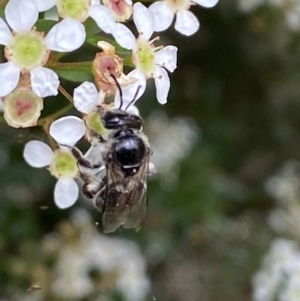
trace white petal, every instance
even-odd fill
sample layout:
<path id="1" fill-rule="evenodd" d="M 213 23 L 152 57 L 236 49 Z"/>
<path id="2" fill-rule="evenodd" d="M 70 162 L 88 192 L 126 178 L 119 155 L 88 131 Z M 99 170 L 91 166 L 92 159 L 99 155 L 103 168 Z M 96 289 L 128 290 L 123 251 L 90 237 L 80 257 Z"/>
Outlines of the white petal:
<path id="1" fill-rule="evenodd" d="M 54 193 L 54 199 L 56 204 L 59 208 L 64 209 L 69 207 L 73 205 L 76 201 L 78 197 L 79 191 L 78 185 L 76 183 L 74 179 L 70 178 L 60 178 L 57 182 L 55 186 Z"/>
<path id="2" fill-rule="evenodd" d="M 50 134 L 59 144 L 69 146 L 73 146 L 78 142 L 76 141 L 80 140 L 85 133 L 85 126 L 83 120 L 75 116 L 67 116 L 59 119 L 53 122 L 50 127 Z"/>
<path id="3" fill-rule="evenodd" d="M 0 45 L 7 45 L 10 41 L 12 38 L 12 34 L 5 21 L 1 18 L 0 19 Z"/>
<path id="4" fill-rule="evenodd" d="M 68 52 L 73 51 L 81 47 L 85 40 L 86 34 L 83 24 L 76 20 L 68 18 L 65 18 L 60 22 L 52 27 L 46 37 L 46 42 L 48 49 L 57 51 L 62 52 Z"/>
<path id="5" fill-rule="evenodd" d="M 149 10 L 153 13 L 154 19 L 154 31 L 158 31 L 157 32 L 166 30 L 171 24 L 174 17 L 174 12 L 163 2 L 158 1 L 160 2 L 156 2 L 149 6 Z"/>
<path id="6" fill-rule="evenodd" d="M 133 5 L 133 19 L 137 29 L 142 38 L 148 40 L 150 39 L 153 33 L 154 29 L 154 17 L 152 13 L 148 10 L 149 9 L 139 2 L 138 2 Z"/>
<path id="7" fill-rule="evenodd" d="M 122 106 L 120 107 L 120 101 L 121 103 L 120 95 L 119 91 L 117 91 L 114 102 L 116 108 L 121 108 L 121 109 L 125 110 L 128 105 L 130 104 L 130 106 L 134 104 L 144 93 L 146 88 L 146 77 L 137 69 L 135 69 L 129 73 L 128 77 L 134 78 L 137 80 L 135 82 L 125 87 L 122 87 L 122 91 L 123 97 Z M 134 95 L 136 94 L 138 89 L 139 89 L 138 95 Z"/>
<path id="8" fill-rule="evenodd" d="M 78 111 L 88 114 L 95 108 L 95 106 L 99 104 L 98 99 L 98 94 L 96 86 L 93 83 L 89 82 L 85 82 L 81 84 L 81 85 L 74 89 L 74 96 L 73 94 L 74 105 Z"/>
<path id="9" fill-rule="evenodd" d="M 91 3 L 91 5 L 100 5 L 100 0 L 92 0 Z"/>
<path id="10" fill-rule="evenodd" d="M 23 155 L 27 163 L 31 166 L 37 168 L 45 167 L 50 165 L 53 156 L 53 152 L 49 146 L 41 141 L 34 140 L 29 142 L 25 145 Z"/>
<path id="11" fill-rule="evenodd" d="M 11 62 L 5 62 L 7 63 L 0 64 L 0 97 L 6 96 L 8 94 L 13 91 L 16 87 L 18 83 L 20 75 L 20 69 L 15 65 Z"/>
<path id="12" fill-rule="evenodd" d="M 34 1 L 22 0 L 10 0 L 7 4 L 5 8 L 5 17 L 7 22 L 12 29 L 17 32 L 21 32 L 30 31 L 33 26 L 36 22 L 38 18 L 38 13 L 39 15 L 38 9 Z"/>
<path id="13" fill-rule="evenodd" d="M 176 19 L 175 26 L 174 26 L 176 30 L 184 35 L 189 36 L 193 34 L 198 31 L 200 24 L 197 18 L 194 14 L 189 11 L 183 10 L 184 11 L 179 11 L 176 15 Z"/>
<path id="14" fill-rule="evenodd" d="M 169 70 L 171 72 L 173 72 L 177 67 L 177 52 L 178 48 L 174 46 L 166 46 L 166 47 L 159 51 L 155 53 L 155 56 L 156 64 L 163 66 Z"/>
<path id="15" fill-rule="evenodd" d="M 195 2 L 200 5 L 204 7 L 210 8 L 216 5 L 219 1 L 220 0 L 192 0 Z"/>
<path id="16" fill-rule="evenodd" d="M 116 24 L 113 12 L 106 7 L 102 5 L 92 5 L 90 8 L 89 13 L 90 17 L 94 19 L 95 23 L 96 22 L 100 29 L 106 33 L 112 33 Z"/>
<path id="17" fill-rule="evenodd" d="M 58 93 L 58 89 L 60 82 L 58 77 L 56 73 L 52 70 L 48 68 L 42 67 L 38 67 L 32 70 L 31 71 L 31 85 L 33 92 L 37 95 L 41 97 L 56 96 Z"/>
<path id="18" fill-rule="evenodd" d="M 48 10 L 54 6 L 56 5 L 57 0 L 34 0 L 34 1 L 36 4 L 38 8 L 39 13 L 40 12 L 44 12 Z"/>
<path id="19" fill-rule="evenodd" d="M 117 23 L 112 33 L 117 43 L 122 47 L 130 50 L 134 48 L 136 41 L 135 37 L 134 36 L 130 30 L 124 24 L 118 23 Z"/>
<path id="20" fill-rule="evenodd" d="M 167 97 L 169 92 L 170 86 L 170 80 L 167 71 L 163 68 L 157 68 L 156 72 L 155 73 L 155 77 L 156 93 L 157 99 L 159 103 L 164 104 L 167 102 Z"/>

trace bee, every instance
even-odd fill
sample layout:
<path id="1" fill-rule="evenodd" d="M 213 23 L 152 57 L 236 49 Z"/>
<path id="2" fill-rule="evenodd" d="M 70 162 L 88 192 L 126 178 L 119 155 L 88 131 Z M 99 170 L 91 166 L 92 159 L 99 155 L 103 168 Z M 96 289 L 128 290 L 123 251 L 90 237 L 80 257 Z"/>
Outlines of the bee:
<path id="1" fill-rule="evenodd" d="M 133 99 L 125 109 L 121 109 L 122 105 L 122 96 L 120 87 L 118 85 L 121 97 L 121 103 L 119 109 L 111 109 L 105 110 L 99 106 L 99 112 L 103 126 L 107 129 L 109 133 L 106 139 L 102 137 L 99 140 L 100 145 L 85 158 L 75 154 L 78 160 L 80 170 L 86 170 L 81 174 L 84 181 L 82 192 L 88 198 L 93 199 L 95 206 L 102 214 L 102 223 L 104 233 L 114 232 L 121 226 L 125 228 L 132 228 L 139 232 L 146 215 L 148 203 L 147 192 L 148 176 L 154 172 L 154 167 L 150 160 L 150 156 L 152 152 L 147 137 L 142 131 L 142 120 L 139 115 L 127 112 L 128 107 L 134 102 L 138 91 Z M 89 157 L 98 157 L 94 155 L 99 151 L 98 155 L 101 157 L 104 168 L 101 169 L 100 164 L 94 165 L 88 161 Z M 87 168 L 93 170 L 90 172 L 86 172 Z"/>

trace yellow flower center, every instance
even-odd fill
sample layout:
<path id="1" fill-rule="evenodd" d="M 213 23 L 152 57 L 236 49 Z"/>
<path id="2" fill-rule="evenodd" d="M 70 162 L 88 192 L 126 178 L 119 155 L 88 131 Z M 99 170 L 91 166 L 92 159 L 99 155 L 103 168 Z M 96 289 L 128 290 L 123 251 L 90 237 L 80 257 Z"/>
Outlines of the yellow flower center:
<path id="1" fill-rule="evenodd" d="M 77 161 L 76 159 L 69 150 L 68 150 L 59 149 L 54 152 L 54 154 L 51 165 L 50 166 L 50 170 L 51 174 L 57 178 L 65 177 L 66 178 L 75 178 L 78 174 L 78 170 Z"/>
<path id="2" fill-rule="evenodd" d="M 186 10 L 190 7 L 190 1 L 188 0 L 166 0 L 166 3 L 173 11 L 175 13 L 179 11 Z"/>
<path id="3" fill-rule="evenodd" d="M 22 69 L 27 71 L 39 66 L 43 66 L 47 62 L 50 52 L 47 48 L 43 34 L 34 30 L 33 31 L 22 33 L 16 33 L 11 41 L 5 48 L 5 56 L 7 60 L 13 62 Z"/>
<path id="4" fill-rule="evenodd" d="M 155 71 L 156 66 L 155 65 L 155 57 L 153 45 L 149 43 L 149 41 L 143 39 L 139 39 L 137 43 L 136 48 L 134 52 L 134 62 L 139 69 L 144 73 L 146 77 L 152 77 Z"/>
<path id="5" fill-rule="evenodd" d="M 89 8 L 91 4 L 91 0 L 58 0 L 57 3 L 57 7 L 59 15 L 63 18 L 68 17 L 75 19 L 81 22 L 84 22 L 88 17 Z"/>

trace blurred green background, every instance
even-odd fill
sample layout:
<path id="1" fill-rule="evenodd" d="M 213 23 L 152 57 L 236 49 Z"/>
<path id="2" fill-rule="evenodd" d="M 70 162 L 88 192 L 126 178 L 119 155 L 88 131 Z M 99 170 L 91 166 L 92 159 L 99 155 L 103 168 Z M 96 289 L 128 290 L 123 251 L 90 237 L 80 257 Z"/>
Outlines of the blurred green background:
<path id="1" fill-rule="evenodd" d="M 101 216 L 90 203 L 82 198 L 70 209 L 60 210 L 53 204 L 53 189 L 56 181 L 46 169 L 34 169 L 27 165 L 22 158 L 22 151 L 26 142 L 35 139 L 47 141 L 46 135 L 39 129 L 12 129 L 3 122 L 0 126 L 0 300 L 127 300 L 131 301 L 158 300 L 168 301 L 281 300 L 280 292 L 273 298 L 259 298 L 254 293 L 253 278 L 261 268 L 262 261 L 272 242 L 279 237 L 299 243 L 298 231 L 289 231 L 290 227 L 298 225 L 297 217 L 282 233 L 275 226 L 283 220 L 278 219 L 270 223 L 270 215 L 279 205 L 275 191 L 285 176 L 279 176 L 277 182 L 267 190 L 266 185 L 290 159 L 296 167 L 300 154 L 300 9 L 296 1 L 221 0 L 216 7 L 208 10 L 196 5 L 191 8 L 201 21 L 201 30 L 191 37 L 184 37 L 172 29 L 160 34 L 162 43 L 178 46 L 178 68 L 171 76 L 171 88 L 167 105 L 162 106 L 156 102 L 154 85 L 148 86 L 147 92 L 137 103 L 145 122 L 144 127 L 154 151 L 153 160 L 158 170 L 157 175 L 149 179 L 149 211 L 144 225 L 139 233 L 125 229 L 104 237 L 101 231 Z M 292 179 L 294 185 L 281 194 L 283 202 L 293 189 L 293 207 L 284 207 L 285 212 L 292 212 L 298 201 L 298 171 L 293 169 L 293 174 L 288 176 L 287 184 Z M 45 99 L 44 117 L 56 107 L 66 105 L 68 101 L 61 97 Z M 71 92 L 77 84 L 62 81 L 63 85 Z"/>

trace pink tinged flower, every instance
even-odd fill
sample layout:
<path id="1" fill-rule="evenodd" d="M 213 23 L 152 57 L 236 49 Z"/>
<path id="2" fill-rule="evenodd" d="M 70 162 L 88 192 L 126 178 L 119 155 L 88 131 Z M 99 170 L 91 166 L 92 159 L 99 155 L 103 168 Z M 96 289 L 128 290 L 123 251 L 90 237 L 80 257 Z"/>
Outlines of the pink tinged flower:
<path id="1" fill-rule="evenodd" d="M 7 123 L 11 126 L 16 128 L 23 127 L 23 128 L 28 127 L 35 126 L 43 108 L 43 99 L 35 94 L 30 88 L 23 87 L 19 87 L 13 91 L 3 98 L 3 105 L 4 117 Z"/>
<path id="2" fill-rule="evenodd" d="M 78 23 L 84 23 L 87 19 L 89 17 L 93 18 L 101 30 L 107 33 L 111 33 L 115 25 L 115 20 L 114 13 L 108 8 L 103 5 L 100 5 L 100 1 L 82 0 L 33 0 L 36 4 L 40 12 L 46 11 L 56 5 L 58 13 L 60 17 L 65 19 L 69 18 Z"/>
<path id="3" fill-rule="evenodd" d="M 132 13 L 132 1 L 130 0 L 103 0 L 103 4 L 108 8 L 114 13 L 115 20 L 118 22 L 123 22 L 127 20 L 131 17 Z"/>
<path id="4" fill-rule="evenodd" d="M 78 198 L 79 190 L 74 178 L 78 177 L 78 173 L 79 173 L 76 159 L 70 151 L 70 147 L 74 146 L 77 141 L 85 134 L 85 127 L 83 121 L 77 117 L 73 116 L 69 116 L 58 119 L 50 127 L 50 135 L 62 146 L 53 152 L 48 145 L 40 141 L 31 141 L 26 144 L 23 155 L 27 163 L 33 167 L 37 168 L 48 167 L 51 174 L 57 178 L 58 180 L 55 186 L 54 193 L 54 199 L 57 206 L 63 209 L 72 206 Z"/>
<path id="5" fill-rule="evenodd" d="M 136 77 L 137 81 L 125 88 L 126 90 L 126 94 L 133 97 L 137 90 L 137 86 L 141 86 L 141 91 L 145 91 L 146 79 L 150 78 L 154 78 L 156 87 L 156 94 L 158 101 L 162 104 L 166 103 L 170 87 L 170 83 L 168 75 L 165 69 L 172 72 L 176 69 L 177 59 L 177 47 L 173 46 L 159 47 L 155 47 L 154 43 L 156 39 L 150 40 L 154 30 L 154 18 L 152 13 L 145 6 L 140 3 L 135 3 L 133 7 L 133 19 L 140 36 L 136 39 L 129 29 L 124 24 L 117 24 L 114 32 L 112 33 L 118 43 L 123 47 L 132 50 L 132 58 L 137 70 L 131 75 Z M 140 92 L 137 98 L 141 96 Z"/>
<path id="6" fill-rule="evenodd" d="M 175 15 L 176 15 L 175 28 L 176 30 L 184 35 L 189 36 L 193 34 L 199 30 L 200 24 L 196 16 L 188 10 L 194 2 L 204 7 L 209 8 L 213 7 L 217 4 L 219 0 L 166 0 L 162 1 L 156 2 L 149 6 L 150 11 L 154 14 L 154 31 L 158 31 L 157 32 L 166 30 L 171 24 Z"/>
<path id="7" fill-rule="evenodd" d="M 52 27 L 45 38 L 43 33 L 32 29 L 38 18 L 38 8 L 34 1 L 26 0 L 10 0 L 5 8 L 5 15 L 7 23 L 0 17 L 0 44 L 5 46 L 5 56 L 8 62 L 0 64 L 0 97 L 6 96 L 15 89 L 19 81 L 20 73 L 30 73 L 31 77 L 31 86 L 34 93 L 40 97 L 45 97 L 58 94 L 59 79 L 55 72 L 47 68 L 43 67 L 47 62 L 51 50 L 66 52 L 72 51 L 79 48 L 83 43 L 85 39 L 85 30 L 82 24 L 77 24 L 74 20 L 66 19 Z M 10 27 L 13 31 L 11 33 Z"/>

